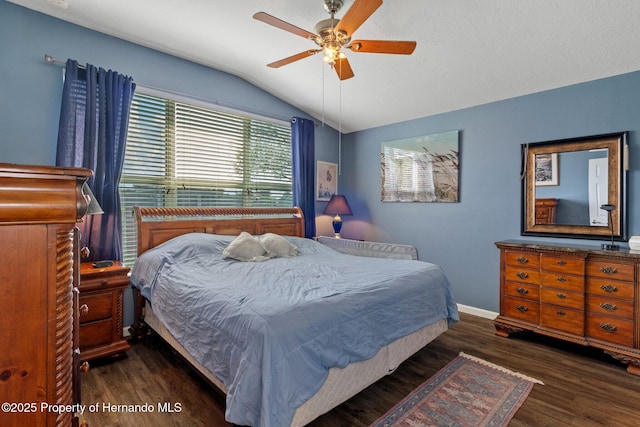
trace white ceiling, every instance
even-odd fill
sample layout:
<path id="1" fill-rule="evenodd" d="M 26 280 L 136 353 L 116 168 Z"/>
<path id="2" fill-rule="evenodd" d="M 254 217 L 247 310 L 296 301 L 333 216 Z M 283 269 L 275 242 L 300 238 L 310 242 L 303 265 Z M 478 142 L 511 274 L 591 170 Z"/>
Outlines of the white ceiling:
<path id="1" fill-rule="evenodd" d="M 263 11 L 311 32 L 318 21 L 328 18 L 321 0 L 108 0 L 8 0 L 15 3 L 85 27 L 237 75 L 345 133 L 431 115 L 614 75 L 640 70 L 640 0 L 387 0 L 355 33 L 356 39 L 415 40 L 418 46 L 412 56 L 346 52 L 356 77 L 341 82 L 317 54 L 278 69 L 267 68 L 266 64 L 315 47 L 313 42 L 252 19 L 254 12 Z M 336 17 L 341 18 L 354 0 L 347 0 Z M 53 5 L 66 4 L 66 9 Z"/>

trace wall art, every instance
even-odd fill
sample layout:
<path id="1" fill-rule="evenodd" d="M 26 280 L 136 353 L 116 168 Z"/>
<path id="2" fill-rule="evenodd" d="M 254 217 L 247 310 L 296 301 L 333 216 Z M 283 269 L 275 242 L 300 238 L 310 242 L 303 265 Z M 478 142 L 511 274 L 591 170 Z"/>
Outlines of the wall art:
<path id="1" fill-rule="evenodd" d="M 338 188 L 338 165 L 335 163 L 321 161 L 317 161 L 316 174 L 316 201 L 329 201 L 332 195 L 337 194 Z"/>
<path id="2" fill-rule="evenodd" d="M 386 142 L 382 143 L 381 156 L 381 175 L 382 179 L 381 200 L 385 202 L 459 202 L 459 131 L 449 131 L 440 133 Z"/>

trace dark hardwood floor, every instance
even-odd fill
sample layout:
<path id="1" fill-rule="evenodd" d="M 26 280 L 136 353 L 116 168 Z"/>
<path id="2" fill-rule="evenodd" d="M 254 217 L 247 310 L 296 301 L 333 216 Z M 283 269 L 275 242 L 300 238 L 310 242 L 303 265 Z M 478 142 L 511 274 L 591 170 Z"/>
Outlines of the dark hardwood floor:
<path id="1" fill-rule="evenodd" d="M 461 322 L 405 362 L 394 372 L 335 409 L 312 422 L 311 427 L 367 426 L 450 361 L 461 351 L 542 380 L 546 385 L 536 385 L 526 401 L 511 421 L 510 426 L 599 426 L 634 427 L 640 425 L 640 377 L 627 374 L 624 366 L 600 351 L 536 335 L 502 338 L 494 335 L 493 321 L 461 313 Z M 118 360 L 94 361 L 89 372 L 82 376 L 82 404 L 98 406 L 98 412 L 84 414 L 83 418 L 93 427 L 126 426 L 232 426 L 224 420 L 224 396 L 199 377 L 160 340 L 151 338 L 133 345 L 127 356 Z M 125 412 L 122 407 L 109 412 L 102 403 L 113 405 L 150 405 L 154 412 Z M 144 406 L 130 409 L 140 411 Z"/>

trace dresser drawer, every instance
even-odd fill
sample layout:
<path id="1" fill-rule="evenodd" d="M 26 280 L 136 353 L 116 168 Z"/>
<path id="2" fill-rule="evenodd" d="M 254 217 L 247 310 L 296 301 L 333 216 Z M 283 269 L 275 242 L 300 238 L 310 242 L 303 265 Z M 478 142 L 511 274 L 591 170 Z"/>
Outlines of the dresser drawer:
<path id="1" fill-rule="evenodd" d="M 505 280 L 539 285 L 540 281 L 540 274 L 538 270 L 529 270 L 529 269 L 512 266 L 507 266 L 505 269 Z"/>
<path id="2" fill-rule="evenodd" d="M 510 296 L 525 298 L 537 301 L 539 300 L 539 286 L 515 282 L 505 282 L 505 295 Z"/>
<path id="3" fill-rule="evenodd" d="M 542 288 L 540 297 L 541 303 L 552 304 L 564 307 L 583 311 L 584 307 L 584 294 L 580 293 L 567 292 L 560 290 L 554 289 Z"/>
<path id="4" fill-rule="evenodd" d="M 587 336 L 591 338 L 596 338 L 616 343 L 624 346 L 633 347 L 633 321 L 620 319 L 607 316 L 588 314 L 587 317 Z"/>
<path id="5" fill-rule="evenodd" d="M 547 287 L 551 287 L 566 290 L 584 292 L 585 287 L 584 276 L 576 276 L 567 274 L 543 272 L 541 275 L 541 285 Z"/>
<path id="6" fill-rule="evenodd" d="M 558 272 L 568 274 L 584 275 L 585 269 L 585 260 L 582 258 L 578 258 L 566 256 L 553 256 L 546 254 L 541 254 L 541 270 Z"/>
<path id="7" fill-rule="evenodd" d="M 580 335 L 584 335 L 584 312 L 581 310 L 575 310 L 564 307 L 542 304 L 540 312 L 540 325 L 544 327 L 560 330 L 573 334 Z"/>
<path id="8" fill-rule="evenodd" d="M 538 270 L 540 265 L 539 258 L 539 253 L 531 252 L 507 251 L 505 253 L 505 265 L 518 266 Z"/>
<path id="9" fill-rule="evenodd" d="M 591 295 L 587 295 L 587 312 L 594 314 L 612 316 L 631 320 L 633 319 L 634 309 L 632 301 L 622 300 L 615 300 L 617 299 Z"/>
<path id="10" fill-rule="evenodd" d="M 626 264 L 606 261 L 592 261 L 587 264 L 587 275 L 594 277 L 602 277 L 622 281 L 634 281 L 635 276 L 634 271 L 635 266 L 631 263 Z"/>
<path id="11" fill-rule="evenodd" d="M 94 290 L 104 289 L 108 287 L 120 286 L 124 287 L 129 285 L 129 279 L 127 275 L 114 275 L 108 276 L 85 278 L 84 276 L 80 282 L 79 288 L 81 291 Z"/>
<path id="12" fill-rule="evenodd" d="M 621 298 L 630 300 L 634 299 L 635 287 L 632 283 L 618 281 L 595 277 L 587 277 L 587 292 L 595 295 L 608 296 L 616 298 Z"/>
<path id="13" fill-rule="evenodd" d="M 539 320 L 539 302 L 520 298 L 510 297 L 504 297 L 504 316 L 514 318 L 526 321 L 531 323 L 538 324 Z"/>
<path id="14" fill-rule="evenodd" d="M 109 290 L 108 292 L 104 292 L 84 294 L 80 293 L 79 302 L 81 308 L 85 304 L 89 310 L 85 313 L 80 315 L 79 320 L 81 323 L 110 318 L 112 314 L 113 293 Z"/>
<path id="15" fill-rule="evenodd" d="M 80 339 L 80 347 L 81 351 L 90 348 L 111 343 L 113 334 L 112 325 L 112 319 L 106 319 L 83 324 L 80 325 L 79 333 Z"/>

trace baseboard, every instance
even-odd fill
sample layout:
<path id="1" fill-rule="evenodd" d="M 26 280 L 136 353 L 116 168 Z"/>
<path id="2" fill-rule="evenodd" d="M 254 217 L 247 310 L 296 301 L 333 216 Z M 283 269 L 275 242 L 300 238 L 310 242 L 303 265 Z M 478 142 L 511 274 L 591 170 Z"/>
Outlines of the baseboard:
<path id="1" fill-rule="evenodd" d="M 496 318 L 500 314 L 498 313 L 489 311 L 484 309 L 458 304 L 458 310 L 461 312 L 492 320 Z"/>

